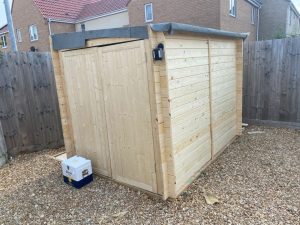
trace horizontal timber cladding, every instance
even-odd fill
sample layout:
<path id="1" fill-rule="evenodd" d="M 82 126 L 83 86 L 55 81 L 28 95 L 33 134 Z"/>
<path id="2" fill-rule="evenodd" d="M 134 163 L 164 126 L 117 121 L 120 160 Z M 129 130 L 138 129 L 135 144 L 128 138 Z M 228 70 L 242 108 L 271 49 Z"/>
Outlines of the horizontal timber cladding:
<path id="1" fill-rule="evenodd" d="M 236 135 L 240 134 L 241 120 L 241 96 L 237 90 L 241 91 L 241 87 L 242 75 L 238 69 L 242 61 L 239 57 L 243 57 L 240 49 L 242 48 L 242 40 L 225 39 L 213 37 L 203 37 L 179 34 L 177 35 L 167 35 L 165 40 L 166 62 L 166 72 L 168 88 L 167 93 L 169 104 L 170 131 L 171 147 L 170 154 L 171 161 L 168 165 L 169 189 L 169 196 L 175 197 L 198 175 L 200 171 L 230 143 Z"/>
<path id="2" fill-rule="evenodd" d="M 185 188 L 192 177 L 207 163 L 211 160 L 210 114 L 209 95 L 209 60 L 208 41 L 205 39 L 188 37 L 188 36 L 171 35 L 166 37 L 166 59 L 167 73 L 169 88 L 170 115 L 173 162 L 173 168 L 169 168 L 168 173 L 175 181 L 173 187 L 169 188 L 173 198 Z"/>
<path id="3" fill-rule="evenodd" d="M 169 197 L 176 198 L 201 172 L 211 162 L 241 133 L 242 74 L 243 40 L 239 39 L 188 33 L 167 34 L 162 32 L 154 31 L 149 28 L 149 39 L 139 40 L 123 37 L 109 37 L 86 41 L 89 48 L 71 51 L 60 51 L 59 55 L 53 50 L 53 55 L 60 58 L 61 64 L 56 67 L 57 81 L 64 84 L 64 88 L 59 88 L 62 116 L 64 120 L 64 134 L 70 155 L 76 153 L 90 158 L 97 173 L 110 177 L 117 181 L 161 195 L 165 199 Z M 153 61 L 152 52 L 159 44 L 164 44 L 165 58 L 160 61 Z"/>
<path id="4" fill-rule="evenodd" d="M 211 90 L 211 118 L 212 132 L 213 154 L 218 154 L 220 150 L 222 150 L 225 144 L 236 136 L 236 132 L 237 126 L 236 122 L 237 118 L 236 109 L 237 111 L 236 104 L 237 99 L 236 92 L 236 78 L 237 80 L 236 71 L 236 42 L 233 40 L 210 40 L 209 43 L 210 52 Z M 227 50 L 225 52 L 221 51 L 225 49 Z"/>

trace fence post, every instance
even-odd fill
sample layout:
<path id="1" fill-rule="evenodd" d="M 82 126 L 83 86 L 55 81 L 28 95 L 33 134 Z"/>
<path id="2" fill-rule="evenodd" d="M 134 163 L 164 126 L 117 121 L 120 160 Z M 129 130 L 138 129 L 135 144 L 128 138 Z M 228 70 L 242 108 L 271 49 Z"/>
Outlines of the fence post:
<path id="1" fill-rule="evenodd" d="M 7 149 L 4 136 L 2 128 L 1 120 L 0 122 L 0 167 L 1 167 L 6 163 L 7 159 Z"/>

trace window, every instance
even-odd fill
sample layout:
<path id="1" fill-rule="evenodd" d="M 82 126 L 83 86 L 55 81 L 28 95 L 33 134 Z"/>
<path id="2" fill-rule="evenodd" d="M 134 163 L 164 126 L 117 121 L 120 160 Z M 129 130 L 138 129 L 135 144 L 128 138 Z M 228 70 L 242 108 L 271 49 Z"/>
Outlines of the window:
<path id="1" fill-rule="evenodd" d="M 252 6 L 251 13 L 251 24 L 255 24 L 256 23 L 257 13 L 257 9 L 256 8 Z"/>
<path id="2" fill-rule="evenodd" d="M 153 4 L 151 3 L 147 4 L 145 4 L 145 21 L 148 22 L 152 22 L 153 20 Z"/>
<path id="3" fill-rule="evenodd" d="M 31 25 L 29 28 L 30 40 L 33 41 L 37 41 L 38 39 L 38 33 L 37 26 L 35 25 Z"/>
<path id="4" fill-rule="evenodd" d="M 18 42 L 22 42 L 22 37 L 21 30 L 20 29 L 16 29 L 16 33 L 17 39 Z"/>
<path id="5" fill-rule="evenodd" d="M 229 0 L 230 2 L 229 14 L 234 17 L 236 17 L 236 10 L 237 12 L 236 7 L 236 0 Z"/>
<path id="6" fill-rule="evenodd" d="M 3 35 L 1 37 L 1 43 L 0 43 L 2 46 L 2 48 L 7 48 L 7 42 L 6 37 L 7 36 Z"/>

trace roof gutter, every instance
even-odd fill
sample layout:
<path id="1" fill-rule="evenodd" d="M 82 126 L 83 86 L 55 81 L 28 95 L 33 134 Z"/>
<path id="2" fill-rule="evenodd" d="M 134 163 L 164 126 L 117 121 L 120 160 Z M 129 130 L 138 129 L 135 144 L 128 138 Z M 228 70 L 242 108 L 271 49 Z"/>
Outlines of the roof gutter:
<path id="1" fill-rule="evenodd" d="M 259 35 L 260 23 L 260 11 L 262 7 L 263 6 L 260 6 L 257 11 L 258 12 L 257 15 L 257 19 L 256 34 L 256 41 L 260 40 L 259 39 Z"/>
<path id="2" fill-rule="evenodd" d="M 48 25 L 49 35 L 51 36 L 52 35 L 51 26 L 51 21 L 52 23 L 51 19 L 48 19 Z"/>
<path id="3" fill-rule="evenodd" d="M 226 37 L 246 39 L 249 35 L 249 33 L 239 33 L 226 31 L 209 28 L 202 27 L 191 25 L 176 23 L 159 23 L 157 24 L 152 24 L 150 25 L 152 30 L 156 32 L 166 32 L 170 34 L 172 34 L 176 32 L 188 32 L 201 34 L 208 35 L 214 35 Z"/>
<path id="4" fill-rule="evenodd" d="M 68 21 L 60 19 L 46 18 L 49 22 L 50 19 L 51 22 L 62 23 L 71 24 L 75 24 L 75 22 Z"/>

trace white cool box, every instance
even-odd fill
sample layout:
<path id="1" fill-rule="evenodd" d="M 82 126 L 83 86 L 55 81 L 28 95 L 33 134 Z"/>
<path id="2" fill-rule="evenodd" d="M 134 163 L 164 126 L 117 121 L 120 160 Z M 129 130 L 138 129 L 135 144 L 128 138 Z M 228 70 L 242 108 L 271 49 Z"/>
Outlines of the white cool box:
<path id="1" fill-rule="evenodd" d="M 93 181 L 93 177 L 91 161 L 79 156 L 74 156 L 62 162 L 62 168 L 64 180 L 64 182 L 78 189 L 79 189 Z"/>

